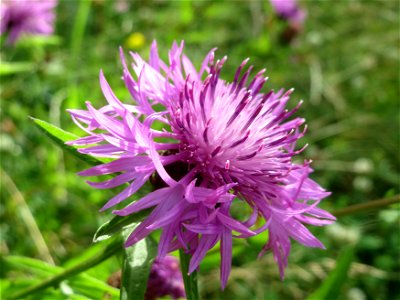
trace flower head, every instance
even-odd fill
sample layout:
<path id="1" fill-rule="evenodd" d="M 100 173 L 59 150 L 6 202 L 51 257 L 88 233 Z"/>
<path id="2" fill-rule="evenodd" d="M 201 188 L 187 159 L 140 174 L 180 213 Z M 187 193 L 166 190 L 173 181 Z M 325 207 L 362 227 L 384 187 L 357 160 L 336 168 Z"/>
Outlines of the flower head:
<path id="1" fill-rule="evenodd" d="M 277 14 L 283 19 L 287 20 L 292 23 L 298 24 L 302 24 L 306 16 L 306 14 L 305 10 L 301 9 L 298 5 L 296 0 L 270 0 L 270 2 Z"/>
<path id="2" fill-rule="evenodd" d="M 220 72 L 227 58 L 214 61 L 214 49 L 209 52 L 198 72 L 183 51 L 183 43 L 179 46 L 174 42 L 167 63 L 160 59 L 155 41 L 151 50 L 149 62 L 145 62 L 137 53 L 131 53 L 134 62 L 132 66 L 136 79 L 131 74 L 122 52 L 121 56 L 124 68 L 123 81 L 135 102 L 122 103 L 113 92 L 100 71 L 100 85 L 108 104 L 98 110 L 87 101 L 87 110 L 70 110 L 71 117 L 89 135 L 68 144 L 88 146 L 79 152 L 96 156 L 114 158 L 112 162 L 93 167 L 79 174 L 83 176 L 98 176 L 108 174 L 118 174 L 115 178 L 100 182 L 87 182 L 92 186 L 102 189 L 111 188 L 128 183 L 125 189 L 107 202 L 102 210 L 112 207 L 128 198 L 141 188 L 148 179 L 158 182 L 157 189 L 140 199 L 112 213 L 123 216 L 132 214 L 147 208 L 154 207 L 151 213 L 132 233 L 126 241 L 126 246 L 131 246 L 157 229 L 162 229 L 157 256 L 162 259 L 168 253 L 177 249 L 183 249 L 192 255 L 189 267 L 189 273 L 197 269 L 206 252 L 220 242 L 221 262 L 221 283 L 224 288 L 230 274 L 233 238 L 247 238 L 269 229 L 269 239 L 262 252 L 271 249 L 283 275 L 290 249 L 290 238 L 294 239 L 308 247 L 324 247 L 309 231 L 303 223 L 319 226 L 331 223 L 336 218 L 316 206 L 329 194 L 308 177 L 312 170 L 307 162 L 296 164 L 291 158 L 303 150 L 294 148 L 297 140 L 306 132 L 300 129 L 305 119 L 291 117 L 298 109 L 301 103 L 289 112 L 285 107 L 293 90 L 263 93 L 261 89 L 267 80 L 263 75 L 265 70 L 260 71 L 250 80 L 251 67 L 243 72 L 247 59 L 238 68 L 231 83 L 220 78 Z M 231 214 L 230 208 L 233 201 L 246 205 L 252 212 L 247 220 L 237 220 Z"/>
<path id="3" fill-rule="evenodd" d="M 14 44 L 19 37 L 24 34 L 28 34 L 49 35 L 53 33 L 54 27 L 54 20 L 55 18 L 54 9 L 57 4 L 57 0 L 43 0 L 39 1 L 25 0 L 3 0 L 0 6 L 0 15 L 1 19 L 0 24 L 0 34 L 8 33 L 9 35 L 7 40 L 8 44 Z"/>
<path id="4" fill-rule="evenodd" d="M 167 255 L 162 259 L 156 259 L 153 264 L 151 269 L 150 276 L 148 280 L 146 293 L 144 298 L 147 300 L 151 300 L 155 299 L 169 295 L 173 297 L 173 299 L 185 298 L 185 294 L 184 285 L 181 272 L 180 271 L 179 263 L 178 259 L 172 256 Z"/>

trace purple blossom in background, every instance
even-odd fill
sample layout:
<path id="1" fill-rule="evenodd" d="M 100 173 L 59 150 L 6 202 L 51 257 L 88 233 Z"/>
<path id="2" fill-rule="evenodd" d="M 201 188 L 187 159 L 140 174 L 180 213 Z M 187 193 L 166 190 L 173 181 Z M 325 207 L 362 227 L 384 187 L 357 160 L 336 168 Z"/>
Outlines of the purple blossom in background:
<path id="1" fill-rule="evenodd" d="M 296 0 L 270 0 L 270 2 L 277 14 L 282 18 L 292 23 L 301 24 L 303 23 L 306 16 L 306 14 L 305 10 L 301 9 L 298 5 Z"/>
<path id="2" fill-rule="evenodd" d="M 122 13 L 126 13 L 129 9 L 130 5 L 130 1 L 126 0 L 116 0 L 114 4 L 114 8 L 117 12 Z"/>
<path id="3" fill-rule="evenodd" d="M 151 269 L 150 276 L 148 280 L 146 293 L 145 296 L 145 300 L 153 300 L 159 297 L 170 296 L 174 299 L 185 298 L 185 294 L 184 285 L 178 259 L 172 256 L 167 255 L 162 259 L 156 259 L 153 264 Z"/>
<path id="4" fill-rule="evenodd" d="M 248 238 L 269 229 L 269 239 L 261 253 L 271 249 L 278 264 L 282 278 L 286 267 L 292 238 L 307 247 L 324 247 L 303 224 L 320 226 L 332 223 L 335 219 L 331 214 L 317 207 L 320 201 L 330 194 L 308 177 L 312 170 L 307 161 L 302 164 L 293 163 L 292 158 L 304 149 L 295 149 L 296 141 L 304 135 L 305 129 L 299 130 L 305 119 L 290 117 L 300 108 L 301 102 L 291 111 L 284 109 L 293 90 L 263 93 L 261 89 L 266 81 L 263 69 L 250 79 L 251 67 L 243 72 L 247 59 L 237 69 L 231 83 L 220 78 L 220 73 L 227 57 L 214 61 L 214 49 L 209 52 L 198 71 L 183 52 L 183 42 L 179 46 L 174 43 L 168 57 L 168 64 L 160 59 L 155 41 L 151 48 L 149 63 L 144 61 L 137 53 L 130 53 L 133 60 L 132 68 L 136 77 L 131 74 L 122 52 L 121 57 L 124 69 L 122 78 L 133 100 L 123 103 L 113 93 L 102 72 L 100 72 L 100 85 L 108 104 L 98 110 L 87 101 L 87 110 L 69 110 L 72 118 L 88 135 L 67 144 L 87 147 L 79 149 L 81 153 L 101 157 L 113 158 L 113 161 L 79 172 L 83 176 L 98 176 L 115 173 L 115 178 L 99 182 L 87 181 L 91 186 L 101 189 L 112 188 L 128 183 L 125 189 L 107 202 L 102 210 L 110 208 L 127 199 L 138 191 L 146 181 L 159 182 L 157 189 L 140 199 L 113 213 L 122 216 L 130 215 L 147 208 L 154 207 L 149 216 L 134 230 L 125 243 L 127 247 L 133 245 L 157 229 L 162 230 L 158 248 L 158 258 L 162 259 L 171 251 L 182 249 L 192 255 L 189 267 L 189 274 L 197 269 L 208 251 L 220 241 L 221 269 L 221 286 L 226 287 L 231 267 L 232 238 Z M 230 208 L 233 201 L 246 205 L 251 213 L 247 220 L 240 221 L 231 216 Z"/>
<path id="5" fill-rule="evenodd" d="M 57 4 L 57 0 L 42 0 L 38 1 L 32 0 L 2 0 L 0 4 L 0 34 L 8 33 L 7 44 L 14 44 L 23 34 L 46 35 L 51 35 L 54 30 L 54 22 L 55 16 L 54 9 Z"/>

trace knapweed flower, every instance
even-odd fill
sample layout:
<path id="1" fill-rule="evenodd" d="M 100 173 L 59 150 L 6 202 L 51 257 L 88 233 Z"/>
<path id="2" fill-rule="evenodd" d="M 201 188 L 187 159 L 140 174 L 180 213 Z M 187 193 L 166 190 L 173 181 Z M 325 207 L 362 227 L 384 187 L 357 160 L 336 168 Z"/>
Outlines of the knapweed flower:
<path id="1" fill-rule="evenodd" d="M 57 0 L 3 0 L 0 4 L 0 34 L 8 33 L 7 44 L 14 44 L 23 34 L 44 35 L 51 35 L 54 30 L 54 24 L 55 14 L 54 9 L 57 4 Z"/>
<path id="2" fill-rule="evenodd" d="M 270 0 L 271 4 L 278 16 L 285 20 L 287 20 L 291 23 L 300 24 L 302 24 L 306 16 L 306 14 L 305 10 L 300 8 L 298 5 L 296 0 Z"/>
<path id="3" fill-rule="evenodd" d="M 172 256 L 168 255 L 161 259 L 156 259 L 153 264 L 151 269 L 150 276 L 148 280 L 146 293 L 144 298 L 147 300 L 154 300 L 160 297 L 170 296 L 174 299 L 185 298 L 185 293 L 183 280 L 180 268 L 178 259 Z"/>
<path id="4" fill-rule="evenodd" d="M 134 101 L 121 102 L 112 91 L 102 72 L 100 72 L 100 85 L 108 104 L 98 110 L 87 101 L 87 110 L 69 110 L 73 120 L 89 135 L 68 144 L 87 147 L 79 149 L 81 153 L 114 159 L 110 162 L 82 171 L 81 176 L 98 176 L 115 173 L 114 178 L 99 182 L 87 181 L 91 186 L 101 189 L 108 189 L 128 183 L 124 190 L 108 201 L 101 210 L 105 210 L 127 199 L 135 193 L 150 179 L 156 183 L 156 189 L 142 198 L 113 213 L 122 216 L 133 214 L 141 210 L 153 207 L 152 213 L 130 234 L 125 246 L 131 246 L 157 229 L 162 229 L 158 250 L 158 258 L 162 259 L 168 253 L 177 249 L 183 249 L 192 256 L 189 267 L 190 273 L 197 269 L 208 250 L 220 242 L 221 270 L 221 285 L 225 288 L 231 268 L 232 238 L 247 238 L 269 229 L 269 239 L 262 252 L 271 249 L 279 266 L 282 278 L 290 250 L 290 238 L 310 247 L 324 247 L 303 224 L 319 226 L 332 223 L 335 218 L 317 206 L 321 200 L 330 194 L 308 177 L 312 170 L 307 162 L 296 164 L 291 159 L 303 150 L 295 148 L 296 141 L 305 133 L 300 128 L 305 120 L 301 118 L 291 118 L 301 104 L 291 111 L 284 109 L 293 90 L 263 93 L 261 89 L 267 80 L 261 70 L 249 81 L 252 67 L 242 73 L 247 59 L 237 69 L 231 83 L 220 78 L 220 72 L 227 58 L 214 61 L 214 49 L 209 52 L 198 71 L 183 52 L 183 41 L 179 47 L 175 42 L 169 53 L 168 64 L 160 59 L 155 41 L 151 49 L 149 62 L 145 62 L 137 53 L 131 53 L 135 77 L 131 74 L 122 52 L 121 57 L 124 69 L 122 78 Z M 231 214 L 231 205 L 233 201 L 249 207 L 249 219 L 237 220 Z"/>

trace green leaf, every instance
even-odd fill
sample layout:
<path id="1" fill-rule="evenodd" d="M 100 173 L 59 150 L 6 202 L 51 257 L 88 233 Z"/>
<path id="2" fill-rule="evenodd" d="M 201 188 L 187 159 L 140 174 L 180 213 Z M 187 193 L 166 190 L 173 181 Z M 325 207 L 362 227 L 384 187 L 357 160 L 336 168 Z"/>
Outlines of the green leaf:
<path id="1" fill-rule="evenodd" d="M 141 221 L 148 216 L 152 209 L 146 209 L 134 214 L 122 217 L 120 216 L 116 216 L 111 219 L 100 226 L 94 235 L 93 242 L 97 242 L 109 239 L 115 234 Z"/>
<path id="2" fill-rule="evenodd" d="M 122 271 L 120 300 L 134 300 L 143 299 L 146 291 L 148 278 L 149 276 L 152 264 L 157 252 L 157 244 L 150 236 L 145 238 L 134 245 L 125 249 L 125 256 Z M 126 229 L 123 233 L 125 238 L 131 231 Z"/>
<path id="3" fill-rule="evenodd" d="M 68 300 L 91 300 L 94 298 L 88 298 L 81 295 L 71 294 L 73 295 L 68 295 Z"/>
<path id="4" fill-rule="evenodd" d="M 106 293 L 114 299 L 118 298 L 119 293 L 118 289 L 113 288 L 104 282 L 97 279 L 84 273 L 82 273 L 70 278 L 67 277 L 64 279 L 69 281 L 68 286 L 72 288 L 74 292 L 77 292 L 81 295 L 99 299 Z M 65 272 L 64 268 L 58 266 L 54 266 L 40 260 L 21 256 L 8 256 L 4 258 L 4 262 L 10 266 L 15 270 L 22 270 L 40 278 L 46 278 Z"/>
<path id="5" fill-rule="evenodd" d="M 38 127 L 40 129 L 58 145 L 63 149 L 82 160 L 92 165 L 96 165 L 108 162 L 111 160 L 104 158 L 96 158 L 89 155 L 82 154 L 77 151 L 78 147 L 66 145 L 65 142 L 75 140 L 79 138 L 79 137 L 69 132 L 65 131 L 61 129 L 56 126 L 42 120 L 31 117 L 31 118 Z"/>
<path id="6" fill-rule="evenodd" d="M 61 37 L 53 35 L 52 36 L 34 35 L 24 36 L 18 41 L 17 46 L 18 47 L 32 48 L 33 47 L 43 47 L 48 45 L 51 46 L 56 46 L 60 45 L 62 41 Z"/>
<path id="7" fill-rule="evenodd" d="M 43 280 L 24 289 L 19 290 L 11 295 L 7 295 L 8 299 L 20 299 L 38 292 L 59 284 L 61 282 L 79 274 L 78 278 L 81 281 L 91 282 L 92 287 L 101 287 L 110 291 L 116 291 L 113 288 L 86 274 L 81 274 L 83 272 L 101 263 L 122 250 L 122 247 L 120 239 L 114 239 L 109 243 L 100 251 L 85 261 L 65 269 L 58 267 L 48 265 L 44 266 L 45 262 L 41 262 L 41 266 L 36 265 L 38 262 L 28 264 L 28 268 L 32 271 L 38 271 L 43 272 L 43 270 L 51 270 L 48 268 L 55 268 L 57 273 Z M 21 259 L 13 257 L 8 256 L 4 259 L 11 263 L 17 263 L 21 267 L 26 267 L 27 264 L 21 264 Z M 28 262 L 27 258 L 23 258 L 22 261 Z"/>
<path id="8" fill-rule="evenodd" d="M 28 257 L 20 256 L 6 256 L 2 258 L 2 264 L 5 263 L 5 266 L 9 267 L 13 269 L 16 269 L 28 272 L 36 276 L 41 277 L 45 277 L 50 276 L 56 274 L 62 270 L 62 268 L 55 266 L 50 265 L 46 262 Z"/>
<path id="9" fill-rule="evenodd" d="M 0 75 L 9 75 L 18 73 L 29 72 L 33 70 L 34 68 L 34 64 L 30 62 L 4 62 L 4 61 L 0 63 Z"/>
<path id="10" fill-rule="evenodd" d="M 82 274 L 72 278 L 68 281 L 71 288 L 73 289 L 74 293 L 88 297 L 91 299 L 103 299 L 106 294 L 109 300 L 113 299 L 118 300 L 120 292 L 119 289 L 115 288 L 100 280 L 98 280 L 86 274 Z M 90 280 L 87 279 L 90 278 Z"/>
<path id="11" fill-rule="evenodd" d="M 181 270 L 183 278 L 185 289 L 186 296 L 188 300 L 198 300 L 199 298 L 197 279 L 197 271 L 192 272 L 189 276 L 188 271 L 191 257 L 190 255 L 185 253 L 181 248 L 179 251 L 180 256 L 180 260 Z"/>
<path id="12" fill-rule="evenodd" d="M 146 209 L 131 215 L 126 216 L 122 217 L 120 216 L 116 216 L 111 219 L 100 226 L 93 237 L 93 241 L 96 242 L 102 241 L 110 238 L 115 234 L 120 232 L 131 225 L 141 222 L 144 218 L 148 216 L 153 209 Z M 132 200 L 135 201 L 143 197 L 151 192 L 153 188 L 149 182 L 146 182 L 142 188 L 131 197 Z"/>
<path id="13" fill-rule="evenodd" d="M 347 275 L 350 268 L 354 253 L 354 246 L 348 246 L 342 250 L 337 260 L 336 267 L 327 277 L 319 288 L 306 299 L 309 300 L 321 300 L 319 299 L 332 300 L 341 299 L 340 294 L 341 288 L 343 284 L 347 281 Z"/>
<path id="14" fill-rule="evenodd" d="M 79 264 L 83 263 L 92 257 L 95 256 L 104 249 L 104 243 L 99 243 L 97 244 L 92 244 L 88 247 L 84 248 L 78 255 L 73 256 L 66 261 L 62 263 L 62 267 L 65 268 L 69 268 Z"/>

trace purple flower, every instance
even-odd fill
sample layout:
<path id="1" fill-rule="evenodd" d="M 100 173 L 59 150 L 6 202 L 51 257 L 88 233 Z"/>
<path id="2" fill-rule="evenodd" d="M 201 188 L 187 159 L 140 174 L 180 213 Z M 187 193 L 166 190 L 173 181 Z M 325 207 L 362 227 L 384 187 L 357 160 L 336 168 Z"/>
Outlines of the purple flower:
<path id="1" fill-rule="evenodd" d="M 305 134 L 300 129 L 305 120 L 301 118 L 289 118 L 299 109 L 300 103 L 291 111 L 284 109 L 293 90 L 263 93 L 261 89 L 267 80 L 263 75 L 265 70 L 258 72 L 248 83 L 252 67 L 242 73 L 247 60 L 240 65 L 231 83 L 220 78 L 220 73 L 227 57 L 214 61 L 214 49 L 209 52 L 198 71 L 183 52 L 183 45 L 173 44 L 167 63 L 160 59 L 155 41 L 151 49 L 149 63 L 145 62 L 137 53 L 130 53 L 134 62 L 132 66 L 136 79 L 131 74 L 122 52 L 121 57 L 124 69 L 122 79 L 135 102 L 122 103 L 113 93 L 102 72 L 100 72 L 100 85 L 108 104 L 98 110 L 87 101 L 87 110 L 69 110 L 74 122 L 89 135 L 68 144 L 84 146 L 79 152 L 95 156 L 112 158 L 113 161 L 79 172 L 83 176 L 99 176 L 109 174 L 117 174 L 114 178 L 99 182 L 87 181 L 92 187 L 106 189 L 129 183 L 125 189 L 107 202 L 102 210 L 110 208 L 132 196 L 151 178 L 157 189 L 140 199 L 113 213 L 123 217 L 154 206 L 151 213 L 130 235 L 125 245 L 131 246 L 157 229 L 162 229 L 157 255 L 161 260 L 168 253 L 177 249 L 183 249 L 192 255 L 189 267 L 190 273 L 197 269 L 207 252 L 219 242 L 221 259 L 221 286 L 225 287 L 230 273 L 233 238 L 247 238 L 269 229 L 269 239 L 263 250 L 271 249 L 279 266 L 282 278 L 290 250 L 290 239 L 294 239 L 308 247 L 324 247 L 302 223 L 319 226 L 331 223 L 336 219 L 329 213 L 317 208 L 318 203 L 329 194 L 308 177 L 312 170 L 307 162 L 300 164 L 292 163 L 292 158 L 304 149 L 295 150 L 295 142 Z M 240 222 L 229 213 L 233 201 L 240 202 L 252 211 L 248 219 Z"/>
<path id="2" fill-rule="evenodd" d="M 8 33 L 7 44 L 13 44 L 18 40 L 21 35 L 26 34 L 49 35 L 53 33 L 54 27 L 54 20 L 55 18 L 54 9 L 57 4 L 57 0 L 42 0 L 38 1 L 26 0 L 3 0 L 0 6 L 0 15 L 1 19 L 0 26 L 0 34 Z"/>
<path id="3" fill-rule="evenodd" d="M 270 2 L 277 14 L 282 18 L 289 21 L 289 22 L 298 24 L 302 24 L 306 16 L 306 12 L 297 5 L 297 1 L 295 0 L 270 0 Z"/>
<path id="4" fill-rule="evenodd" d="M 155 299 L 169 295 L 173 297 L 173 299 L 185 298 L 185 294 L 184 285 L 181 272 L 180 273 L 179 261 L 175 257 L 167 255 L 162 259 L 156 259 L 153 264 L 151 269 L 150 276 L 148 280 L 146 293 L 144 298 L 147 300 L 151 300 Z"/>

